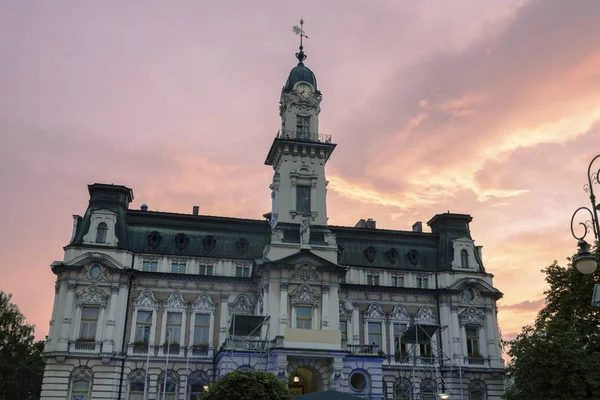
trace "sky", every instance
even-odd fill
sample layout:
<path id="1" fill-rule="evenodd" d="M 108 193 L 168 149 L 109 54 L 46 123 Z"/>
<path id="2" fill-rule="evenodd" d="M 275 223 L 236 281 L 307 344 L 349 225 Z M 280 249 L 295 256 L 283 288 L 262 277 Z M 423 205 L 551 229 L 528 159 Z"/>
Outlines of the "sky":
<path id="1" fill-rule="evenodd" d="M 447 211 L 472 214 L 471 233 L 477 245 L 483 245 L 483 264 L 504 296 L 499 302 L 499 321 L 504 337 L 510 339 L 534 319 L 544 300 L 545 280 L 540 270 L 556 260 L 563 266 L 577 248 L 569 230 L 572 211 L 590 201 L 583 190 L 588 164 L 600 149 L 600 3 L 596 0 L 506 0 L 400 1 L 392 0 L 218 1 L 26 1 L 7 1 L 0 3 L 0 179 L 0 289 L 11 294 L 41 340 L 48 332 L 55 278 L 49 267 L 54 260 L 60 260 L 71 236 L 73 214 L 83 215 L 89 199 L 86 184 L 97 182 L 127 185 L 134 190 L 133 209 L 146 202 L 151 210 L 190 213 L 197 204 L 201 214 L 261 219 L 270 209 L 271 170 L 263 162 L 280 125 L 278 106 L 280 91 L 295 63 L 298 40 L 290 28 L 305 18 L 307 65 L 316 75 L 323 96 L 319 128 L 338 144 L 327 166 L 329 222 L 334 225 L 354 225 L 360 218 L 374 218 L 379 228 L 409 230 L 413 223 Z"/>

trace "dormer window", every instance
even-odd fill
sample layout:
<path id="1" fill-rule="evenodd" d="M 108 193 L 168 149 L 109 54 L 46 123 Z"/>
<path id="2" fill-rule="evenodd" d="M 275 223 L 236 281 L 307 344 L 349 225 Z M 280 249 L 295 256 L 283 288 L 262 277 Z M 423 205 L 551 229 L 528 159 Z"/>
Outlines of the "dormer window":
<path id="1" fill-rule="evenodd" d="M 461 267 L 463 268 L 467 268 L 469 267 L 468 256 L 468 251 L 464 249 L 460 251 L 461 263 Z"/>
<path id="2" fill-rule="evenodd" d="M 106 243 L 106 239 L 108 228 L 106 223 L 102 222 L 98 224 L 96 232 L 96 243 L 102 244 Z"/>
<path id="3" fill-rule="evenodd" d="M 308 139 L 309 137 L 310 119 L 310 117 L 304 116 L 297 116 L 297 123 L 296 127 L 297 137 L 299 139 Z"/>

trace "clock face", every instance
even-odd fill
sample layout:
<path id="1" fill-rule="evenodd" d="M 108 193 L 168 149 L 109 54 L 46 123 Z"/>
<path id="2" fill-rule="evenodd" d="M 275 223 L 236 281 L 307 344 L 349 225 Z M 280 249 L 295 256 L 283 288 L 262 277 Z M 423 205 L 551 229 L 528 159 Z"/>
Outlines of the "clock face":
<path id="1" fill-rule="evenodd" d="M 301 84 L 296 87 L 296 92 L 300 98 L 305 99 L 306 99 L 312 95 L 312 89 L 307 85 Z"/>

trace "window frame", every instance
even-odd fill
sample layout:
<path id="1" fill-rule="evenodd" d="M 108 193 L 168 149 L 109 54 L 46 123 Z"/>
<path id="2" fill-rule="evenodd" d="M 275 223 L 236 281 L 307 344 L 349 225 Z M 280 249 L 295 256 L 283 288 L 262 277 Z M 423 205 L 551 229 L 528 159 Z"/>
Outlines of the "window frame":
<path id="1" fill-rule="evenodd" d="M 186 273 L 186 269 L 187 267 L 186 262 L 173 261 L 171 264 L 171 273 L 185 274 Z"/>
<path id="2" fill-rule="evenodd" d="M 106 244 L 106 242 L 108 234 L 108 225 L 104 222 L 99 222 L 96 228 L 96 232 L 95 243 L 98 244 Z"/>
<path id="3" fill-rule="evenodd" d="M 296 138 L 301 139 L 307 139 L 310 133 L 311 119 L 311 117 L 309 116 L 296 115 Z"/>
<path id="4" fill-rule="evenodd" d="M 392 275 L 391 278 L 391 282 L 393 287 L 404 287 L 404 276 L 402 275 Z"/>
<path id="5" fill-rule="evenodd" d="M 136 320 L 135 321 L 135 328 L 133 334 L 133 343 L 142 342 L 150 343 L 152 338 L 152 328 L 154 324 L 154 310 L 142 309 L 138 309 L 135 316 Z M 147 326 L 148 330 L 148 335 L 147 339 L 143 339 L 146 335 L 142 333 L 142 338 L 138 340 L 138 326 L 144 326 L 144 333 Z M 140 323 L 139 318 L 140 312 L 145 313 L 150 313 L 150 322 L 144 321 Z"/>
<path id="6" fill-rule="evenodd" d="M 70 392 L 69 399 L 76 400 L 82 399 L 85 400 L 89 400 L 90 398 L 91 389 L 92 383 L 89 379 L 81 378 L 76 378 L 78 379 L 73 379 L 70 383 Z M 80 390 L 75 391 L 75 384 L 78 382 L 86 382 L 87 384 L 87 388 L 85 392 L 83 392 Z M 80 395 L 83 393 L 84 397 L 74 397 Z"/>
<path id="7" fill-rule="evenodd" d="M 461 249 L 460 252 L 460 256 L 461 268 L 469 269 L 469 252 L 465 249 Z"/>
<path id="8" fill-rule="evenodd" d="M 465 325 L 465 335 L 467 346 L 467 357 L 482 357 L 481 350 L 479 340 L 479 331 L 480 327 L 472 325 Z M 469 330 L 474 330 L 474 335 L 469 335 Z M 475 352 L 472 351 L 475 350 Z"/>
<path id="9" fill-rule="evenodd" d="M 210 313 L 206 312 L 194 312 L 194 323 L 193 330 L 192 345 L 197 346 L 205 344 L 208 345 L 210 344 L 210 333 L 211 317 Z M 206 328 L 206 342 L 196 342 L 196 332 L 198 328 L 202 329 Z M 199 324 L 198 321 L 199 320 L 198 316 L 207 316 L 208 320 L 207 324 Z"/>
<path id="10" fill-rule="evenodd" d="M 142 265 L 142 271 L 147 272 L 157 272 L 158 270 L 158 262 L 155 260 L 143 260 Z"/>
<path id="11" fill-rule="evenodd" d="M 214 274 L 214 265 L 212 264 L 200 264 L 199 267 L 198 275 L 201 276 L 213 276 Z"/>
<path id="12" fill-rule="evenodd" d="M 367 285 L 372 286 L 380 286 L 380 274 L 376 273 L 367 273 Z"/>
<path id="13" fill-rule="evenodd" d="M 92 339 L 96 341 L 98 333 L 98 327 L 100 319 L 101 307 L 94 305 L 81 305 L 81 314 L 79 330 L 78 335 L 78 339 Z M 95 322 L 94 331 L 93 335 L 88 336 L 83 334 L 84 332 L 84 328 L 85 324 L 91 324 L 90 320 Z M 96 316 L 95 320 L 85 317 L 85 309 L 96 309 Z"/>
<path id="14" fill-rule="evenodd" d="M 375 321 L 368 321 L 367 324 L 367 331 L 368 339 L 367 337 L 368 343 L 366 344 L 370 345 L 374 344 L 378 346 L 378 350 L 383 350 L 383 322 Z M 379 328 L 379 332 L 378 334 L 374 333 L 371 332 L 371 326 L 378 326 Z M 379 343 L 377 343 L 371 339 L 373 337 L 379 337 Z"/>
<path id="15" fill-rule="evenodd" d="M 301 329 L 308 330 L 312 329 L 313 325 L 313 307 L 309 305 L 298 305 L 296 308 L 296 329 Z M 301 318 L 299 310 L 302 309 L 307 309 L 308 311 L 308 317 L 302 317 Z M 304 327 L 306 322 L 308 322 L 308 327 Z M 302 321 L 302 327 L 299 327 L 299 325 Z"/>
<path id="16" fill-rule="evenodd" d="M 312 195 L 311 191 L 312 189 L 311 185 L 301 184 L 296 185 L 296 212 L 300 214 L 311 214 L 311 200 Z"/>
<path id="17" fill-rule="evenodd" d="M 238 277 L 246 278 L 250 277 L 250 267 L 246 266 L 236 266 L 235 276 Z"/>

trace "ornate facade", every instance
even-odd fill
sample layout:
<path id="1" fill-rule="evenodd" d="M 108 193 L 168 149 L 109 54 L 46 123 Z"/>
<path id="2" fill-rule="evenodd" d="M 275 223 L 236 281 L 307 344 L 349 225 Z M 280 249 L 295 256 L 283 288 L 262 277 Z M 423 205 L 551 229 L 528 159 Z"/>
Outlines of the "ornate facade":
<path id="1" fill-rule="evenodd" d="M 475 245 L 469 229 L 470 215 L 448 213 L 435 215 L 428 223 L 431 232 L 424 232 L 420 221 L 407 231 L 378 230 L 374 220 L 361 220 L 354 227 L 328 226 L 325 166 L 336 146 L 330 136 L 318 132 L 321 95 L 314 74 L 305 66 L 302 48 L 281 94 L 280 112 L 282 123 L 264 162 L 275 171 L 270 185 L 273 209 L 260 220 L 198 215 L 197 207 L 190 215 L 152 211 L 144 204 L 139 210 L 129 209 L 134 192 L 123 185 L 89 184 L 90 201 L 84 216 L 74 216 L 72 236 L 62 261 L 54 262 L 51 267 L 57 278 L 50 330 L 45 349 L 47 362 L 41 399 L 163 399 L 193 399 L 219 377 L 237 368 L 267 370 L 289 384 L 294 394 L 328 390 L 347 392 L 367 399 L 436 399 L 440 393 L 449 393 L 451 399 L 500 399 L 503 392 L 504 367 L 498 326 L 496 301 L 502 296 L 482 264 L 481 247 Z"/>

